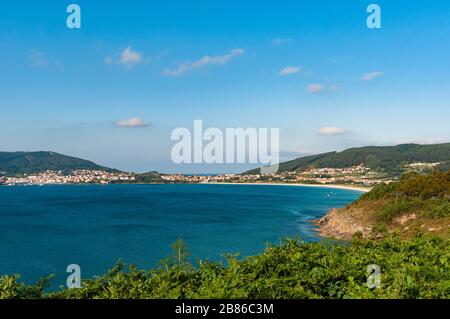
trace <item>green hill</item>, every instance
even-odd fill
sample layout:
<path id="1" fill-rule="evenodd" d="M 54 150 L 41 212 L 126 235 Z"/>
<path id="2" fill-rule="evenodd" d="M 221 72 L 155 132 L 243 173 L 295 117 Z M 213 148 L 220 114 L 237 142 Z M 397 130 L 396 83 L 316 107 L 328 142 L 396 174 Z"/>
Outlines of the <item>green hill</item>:
<path id="1" fill-rule="evenodd" d="M 353 148 L 340 152 L 332 152 L 303 157 L 280 164 L 279 172 L 298 171 L 304 170 L 312 166 L 320 168 L 325 167 L 340 168 L 363 164 L 371 169 L 383 171 L 391 175 L 399 175 L 404 172 L 404 165 L 417 162 L 426 162 L 431 163 L 442 162 L 441 167 L 445 169 L 450 165 L 450 143 L 445 144 L 424 145 L 412 144 L 406 144 L 394 146 L 370 146 L 358 148 Z M 259 173 L 259 169 L 255 169 L 247 172 L 249 174 Z"/>
<path id="2" fill-rule="evenodd" d="M 319 220 L 322 235 L 342 239 L 349 239 L 358 231 L 365 237 L 374 237 L 378 238 L 388 233 L 395 232 L 405 238 L 411 238 L 418 232 L 428 233 L 450 239 L 450 171 L 446 172 L 436 172 L 426 175 L 415 173 L 405 174 L 399 181 L 385 185 L 378 185 L 359 199 L 346 207 L 333 210 L 327 215 Z"/>
<path id="3" fill-rule="evenodd" d="M 33 174 L 49 170 L 68 172 L 79 169 L 94 170 L 102 170 L 112 172 L 116 170 L 101 166 L 89 161 L 56 153 L 52 152 L 46 152 L 43 151 L 39 152 L 0 152 L 0 173 L 9 175 L 22 174 Z"/>

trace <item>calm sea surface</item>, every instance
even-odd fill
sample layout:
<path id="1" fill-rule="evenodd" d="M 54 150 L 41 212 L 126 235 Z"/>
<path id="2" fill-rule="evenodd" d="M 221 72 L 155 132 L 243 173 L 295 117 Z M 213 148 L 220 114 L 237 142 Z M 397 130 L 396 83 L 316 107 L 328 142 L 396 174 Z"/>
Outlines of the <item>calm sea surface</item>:
<path id="1" fill-rule="evenodd" d="M 83 278 L 102 273 L 113 266 L 118 259 L 145 268 L 156 266 L 158 262 L 171 254 L 171 244 L 180 237 L 187 242 L 192 258 L 222 260 L 222 253 L 240 253 L 242 257 L 262 252 L 267 243 L 278 244 L 281 238 L 298 236 L 306 241 L 318 241 L 313 228 L 309 221 L 322 216 L 331 208 L 344 206 L 360 196 L 360 191 L 307 187 L 247 185 L 90 185 L 86 186 L 46 186 L 0 187 L 0 274 L 20 273 L 25 282 L 31 283 L 40 277 L 52 273 L 56 274 L 55 284 L 60 285 L 65 283 L 67 264 L 80 264 Z"/>

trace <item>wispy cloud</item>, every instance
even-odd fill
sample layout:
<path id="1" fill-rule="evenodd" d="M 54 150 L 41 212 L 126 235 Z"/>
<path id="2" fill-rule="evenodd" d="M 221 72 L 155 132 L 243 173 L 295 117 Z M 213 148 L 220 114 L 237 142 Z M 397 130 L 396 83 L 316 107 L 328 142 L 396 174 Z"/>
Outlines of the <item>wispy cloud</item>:
<path id="1" fill-rule="evenodd" d="M 302 69 L 301 67 L 295 66 L 288 66 L 284 68 L 277 74 L 280 76 L 285 76 L 294 74 L 299 73 Z"/>
<path id="2" fill-rule="evenodd" d="M 320 93 L 325 92 L 325 87 L 323 85 L 319 84 L 310 84 L 307 88 L 307 92 L 314 94 L 316 94 Z"/>
<path id="3" fill-rule="evenodd" d="M 311 84 L 307 87 L 306 91 L 312 94 L 318 94 L 327 92 L 334 93 L 338 91 L 339 91 L 339 87 L 335 85 L 330 85 L 332 86 L 327 87 L 321 84 Z"/>
<path id="4" fill-rule="evenodd" d="M 27 59 L 30 65 L 34 67 L 38 67 L 40 68 L 47 67 L 49 64 L 47 57 L 45 52 L 39 51 L 33 51 L 29 53 Z"/>
<path id="5" fill-rule="evenodd" d="M 348 131 L 342 128 L 334 127 L 323 127 L 319 129 L 318 134 L 321 135 L 340 135 L 346 133 Z"/>
<path id="6" fill-rule="evenodd" d="M 219 56 L 205 56 L 198 60 L 193 62 L 186 62 L 173 69 L 167 69 L 162 73 L 166 76 L 180 76 L 188 73 L 195 70 L 209 66 L 214 65 L 224 65 L 234 58 L 243 55 L 245 51 L 244 49 L 233 49 L 227 54 Z"/>
<path id="7" fill-rule="evenodd" d="M 363 75 L 361 78 L 362 81 L 370 81 L 378 77 L 380 77 L 384 75 L 384 73 L 379 71 L 374 71 L 376 72 L 371 72 Z"/>
<path id="8" fill-rule="evenodd" d="M 123 128 L 141 128 L 150 126 L 150 123 L 146 122 L 139 118 L 136 117 L 128 119 L 122 120 L 121 120 L 114 122 L 115 126 Z"/>
<path id="9" fill-rule="evenodd" d="M 276 38 L 272 40 L 272 44 L 275 45 L 280 45 L 287 44 L 293 42 L 293 39 L 289 38 Z"/>
<path id="10" fill-rule="evenodd" d="M 123 49 L 119 55 L 115 57 L 107 56 L 104 60 L 106 64 L 120 64 L 130 68 L 138 64 L 143 62 L 143 54 L 132 49 L 131 46 L 126 47 L 128 48 Z"/>
<path id="11" fill-rule="evenodd" d="M 123 50 L 120 57 L 120 63 L 127 65 L 133 65 L 141 62 L 142 58 L 142 54 L 138 52 L 132 50 L 130 46 Z"/>

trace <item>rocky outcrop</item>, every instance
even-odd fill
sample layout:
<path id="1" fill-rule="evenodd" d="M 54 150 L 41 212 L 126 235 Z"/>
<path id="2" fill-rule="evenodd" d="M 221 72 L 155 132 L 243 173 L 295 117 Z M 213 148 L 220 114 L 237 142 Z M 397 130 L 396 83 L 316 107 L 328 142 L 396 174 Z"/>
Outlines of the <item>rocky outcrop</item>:
<path id="1" fill-rule="evenodd" d="M 348 212 L 350 211 L 343 209 L 332 209 L 328 214 L 314 222 L 319 227 L 318 234 L 320 236 L 327 237 L 344 240 L 350 240 L 355 233 L 360 232 L 366 239 L 371 234 L 372 228 L 366 224 L 363 223 L 363 221 L 357 219 Z"/>

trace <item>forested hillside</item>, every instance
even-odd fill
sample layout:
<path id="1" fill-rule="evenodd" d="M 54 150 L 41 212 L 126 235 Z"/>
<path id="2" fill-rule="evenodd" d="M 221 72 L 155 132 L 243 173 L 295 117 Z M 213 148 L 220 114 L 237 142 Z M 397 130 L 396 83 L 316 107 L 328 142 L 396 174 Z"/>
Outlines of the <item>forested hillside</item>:
<path id="1" fill-rule="evenodd" d="M 117 170 L 112 169 L 98 165 L 90 161 L 64 155 L 52 152 L 0 152 L 0 172 L 10 175 L 17 174 L 31 174 L 38 173 L 49 170 L 68 172 L 81 169 L 90 170 L 100 170 L 112 172 Z"/>
<path id="2" fill-rule="evenodd" d="M 286 162 L 280 164 L 279 172 L 294 171 L 301 171 L 313 166 L 318 168 L 325 167 L 340 168 L 363 164 L 371 169 L 383 171 L 391 175 L 401 175 L 405 170 L 405 165 L 418 162 L 437 163 L 441 163 L 438 168 L 445 169 L 450 165 L 450 143 L 445 144 L 426 145 L 410 144 L 406 144 L 394 146 L 369 146 L 365 147 L 348 149 L 341 152 L 332 152 L 304 157 Z M 246 172 L 248 173 L 258 173 L 259 169 Z"/>

